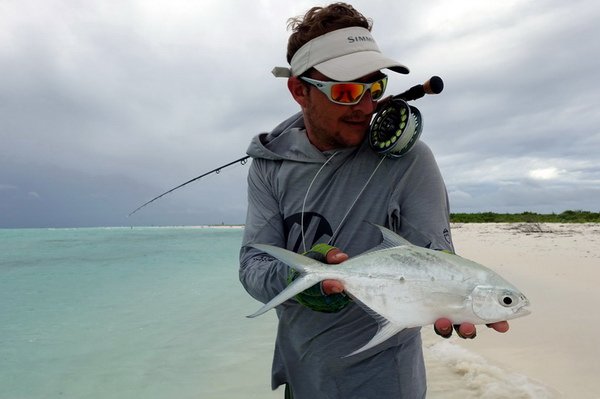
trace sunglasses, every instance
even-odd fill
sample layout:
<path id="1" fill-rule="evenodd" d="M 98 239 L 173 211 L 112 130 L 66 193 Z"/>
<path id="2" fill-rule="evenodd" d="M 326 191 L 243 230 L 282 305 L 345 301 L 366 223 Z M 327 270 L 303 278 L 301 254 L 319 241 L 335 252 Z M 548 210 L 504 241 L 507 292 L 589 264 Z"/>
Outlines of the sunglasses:
<path id="1" fill-rule="evenodd" d="M 346 105 L 354 105 L 359 103 L 366 92 L 370 91 L 372 100 L 379 100 L 383 95 L 386 88 L 388 78 L 385 74 L 381 79 L 371 83 L 349 82 L 322 81 L 304 77 L 299 78 L 315 87 L 326 95 L 330 101 L 337 104 Z"/>

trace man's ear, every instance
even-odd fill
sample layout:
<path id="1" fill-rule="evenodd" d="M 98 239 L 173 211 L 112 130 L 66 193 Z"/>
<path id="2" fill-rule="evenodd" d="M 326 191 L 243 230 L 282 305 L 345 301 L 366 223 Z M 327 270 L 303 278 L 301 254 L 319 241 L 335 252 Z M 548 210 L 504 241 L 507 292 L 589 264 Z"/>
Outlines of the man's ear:
<path id="1" fill-rule="evenodd" d="M 308 104 L 309 98 L 309 90 L 307 86 L 296 76 L 291 76 L 293 77 L 288 78 L 288 88 L 294 99 L 302 108 L 306 108 Z"/>

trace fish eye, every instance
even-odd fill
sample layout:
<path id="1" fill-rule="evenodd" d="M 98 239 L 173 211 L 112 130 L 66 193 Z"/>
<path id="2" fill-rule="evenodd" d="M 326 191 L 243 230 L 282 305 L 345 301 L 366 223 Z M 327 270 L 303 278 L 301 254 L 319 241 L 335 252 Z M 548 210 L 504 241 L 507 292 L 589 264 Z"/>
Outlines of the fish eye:
<path id="1" fill-rule="evenodd" d="M 505 293 L 500 296 L 500 304 L 505 307 L 510 307 L 514 305 L 518 302 L 518 298 L 514 295 L 509 293 Z"/>

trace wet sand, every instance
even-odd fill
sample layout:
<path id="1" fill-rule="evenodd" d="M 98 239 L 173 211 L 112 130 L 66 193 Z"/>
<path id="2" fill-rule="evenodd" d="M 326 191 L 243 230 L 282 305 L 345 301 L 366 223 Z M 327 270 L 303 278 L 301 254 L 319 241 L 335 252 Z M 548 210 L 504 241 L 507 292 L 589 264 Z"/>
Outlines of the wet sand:
<path id="1" fill-rule="evenodd" d="M 436 398 L 547 398 L 600 398 L 600 336 L 597 332 L 600 322 L 597 308 L 600 303 L 600 224 L 454 224 L 453 239 L 458 254 L 486 265 L 501 274 L 522 290 L 531 302 L 532 315 L 512 321 L 510 331 L 503 335 L 480 325 L 476 340 L 465 341 L 455 337 L 445 341 L 434 335 L 429 327 L 424 328 L 424 342 L 429 380 L 429 397 Z"/>

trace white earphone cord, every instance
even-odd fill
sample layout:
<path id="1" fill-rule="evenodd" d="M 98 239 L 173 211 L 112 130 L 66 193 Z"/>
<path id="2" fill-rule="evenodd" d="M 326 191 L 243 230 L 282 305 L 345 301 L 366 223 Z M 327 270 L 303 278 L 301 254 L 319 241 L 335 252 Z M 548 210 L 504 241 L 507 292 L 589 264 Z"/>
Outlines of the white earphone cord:
<path id="1" fill-rule="evenodd" d="M 338 152 L 336 151 L 327 159 L 317 172 L 310 183 L 304 198 L 301 213 L 301 232 L 303 248 L 303 252 L 307 252 L 305 237 L 304 222 L 304 218 L 306 202 L 310 191 L 317 177 L 323 169 Z"/>
<path id="2" fill-rule="evenodd" d="M 383 156 L 378 164 L 369 177 L 364 185 L 351 205 L 346 212 L 336 230 L 335 230 L 327 244 L 331 245 L 351 211 L 374 176 L 376 172 L 387 156 Z M 310 183 L 304 198 L 302 207 L 301 218 L 301 230 L 302 240 L 304 252 L 307 252 L 305 237 L 304 222 L 305 207 L 309 192 L 317 177 L 323 169 L 338 152 L 335 152 L 329 157 L 317 172 Z"/>

